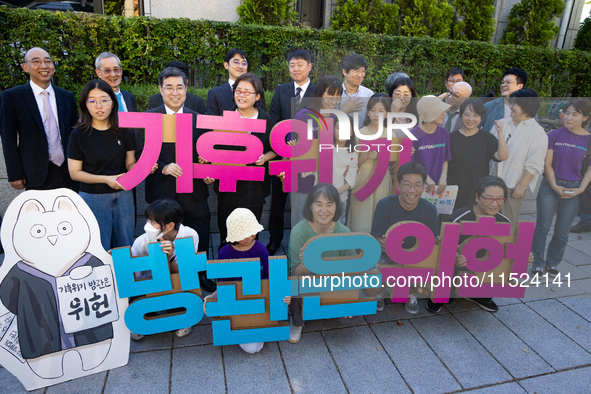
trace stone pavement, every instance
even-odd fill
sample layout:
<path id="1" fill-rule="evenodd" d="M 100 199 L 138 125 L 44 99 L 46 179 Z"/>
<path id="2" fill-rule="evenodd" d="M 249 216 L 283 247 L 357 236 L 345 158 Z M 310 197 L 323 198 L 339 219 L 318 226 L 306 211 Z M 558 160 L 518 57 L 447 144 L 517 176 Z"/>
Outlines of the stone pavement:
<path id="1" fill-rule="evenodd" d="M 424 300 L 420 301 L 420 314 L 410 316 L 401 304 L 386 304 L 384 311 L 368 316 L 306 322 L 300 343 L 294 345 L 286 341 L 266 343 L 262 351 L 254 355 L 245 354 L 238 346 L 213 347 L 211 325 L 205 318 L 188 337 L 180 339 L 169 333 L 150 336 L 138 342 L 132 341 L 130 358 L 127 366 L 37 391 L 45 393 L 241 393 L 432 393 L 465 392 L 484 394 L 509 393 L 591 393 L 591 234 L 571 234 L 564 260 L 559 267 L 562 274 L 571 273 L 571 283 L 527 288 L 525 299 L 495 299 L 501 308 L 494 315 L 461 298 L 446 306 L 435 316 L 424 309 Z M 0 368 L 0 393 L 25 393 L 20 383 L 4 369 Z M 535 220 L 535 215 L 522 215 L 521 220 Z M 268 233 L 262 232 L 261 241 L 266 244 Z M 220 242 L 214 233 L 212 245 Z M 287 251 L 287 237 L 283 246 Z"/>

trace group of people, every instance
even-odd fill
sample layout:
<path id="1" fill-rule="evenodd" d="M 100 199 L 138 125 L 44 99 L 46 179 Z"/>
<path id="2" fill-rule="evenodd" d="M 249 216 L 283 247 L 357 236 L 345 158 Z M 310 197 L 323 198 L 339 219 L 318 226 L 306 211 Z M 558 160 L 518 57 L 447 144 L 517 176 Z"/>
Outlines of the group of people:
<path id="1" fill-rule="evenodd" d="M 419 122 L 409 131 L 418 139 L 413 142 L 411 162 L 401 165 L 389 160 L 389 170 L 370 197 L 360 200 L 354 194 L 369 181 L 383 152 L 356 152 L 354 132 L 345 140 L 340 135 L 339 117 L 330 115 L 334 122 L 333 183 L 319 183 L 318 171 L 298 173 L 298 191 L 289 193 L 292 227 L 288 257 L 292 276 L 310 274 L 302 260 L 301 249 L 313 235 L 351 232 L 370 232 L 385 248 L 385 236 L 390 226 L 407 219 L 426 224 L 437 238 L 441 221 L 475 220 L 478 215 L 494 216 L 496 220 L 516 225 L 527 189 L 534 192 L 539 176 L 543 176 L 537 199 L 537 217 L 533 247 L 533 272 L 556 275 L 567 244 L 569 230 L 579 210 L 578 197 L 591 181 L 591 171 L 585 158 L 590 141 L 591 102 L 587 99 L 573 99 L 565 107 L 562 127 L 547 134 L 535 119 L 542 103 L 536 91 L 527 87 L 528 74 L 520 68 L 510 68 L 501 76 L 501 97 L 485 103 L 479 98 L 471 98 L 472 88 L 459 68 L 451 69 L 445 78 L 446 93 L 419 98 L 413 80 L 405 73 L 393 73 L 386 81 L 386 93 L 376 93 L 362 85 L 369 64 L 359 53 L 346 56 L 341 65 L 344 81 L 329 74 L 313 84 L 309 77 L 313 64 L 309 51 L 300 48 L 289 53 L 287 60 L 291 81 L 277 86 L 267 114 L 262 81 L 249 71 L 247 55 L 240 49 L 231 49 L 223 59 L 229 81 L 210 90 L 206 101 L 187 92 L 189 68 L 182 62 L 169 62 L 158 78 L 160 94 L 151 97 L 148 112 L 165 114 L 188 113 L 193 115 L 193 145 L 206 130 L 195 128 L 195 114 L 222 115 L 224 111 L 237 111 L 241 118 L 266 120 L 266 133 L 255 133 L 264 151 L 252 165 L 266 169 L 264 181 L 238 181 L 236 192 L 221 192 L 218 179 L 193 179 L 193 193 L 176 193 L 176 180 L 183 172 L 176 162 L 175 143 L 163 143 L 160 156 L 145 181 L 146 233 L 134 241 L 135 215 L 135 191 L 125 191 L 117 179 L 132 168 L 142 152 L 145 140 L 143 131 L 119 127 L 118 112 L 137 112 L 134 96 L 120 89 L 123 72 L 119 58 L 109 51 L 98 55 L 95 64 L 97 78 L 84 85 L 77 104 L 74 95 L 50 83 L 56 67 L 47 51 L 36 47 L 27 52 L 21 67 L 30 77 L 29 83 L 6 90 L 0 97 L 0 128 L 9 182 L 13 188 L 44 190 L 66 187 L 78 191 L 98 220 L 103 248 L 131 246 L 135 255 L 146 254 L 148 242 L 160 242 L 174 272 L 175 257 L 173 240 L 180 236 L 193 236 L 196 251 L 209 251 L 211 213 L 208 202 L 210 183 L 217 195 L 217 219 L 221 241 L 219 258 L 261 258 L 261 278 L 268 276 L 268 258 L 280 249 L 284 234 L 284 215 L 288 194 L 283 191 L 283 176 L 269 176 L 268 161 L 283 159 L 270 147 L 269 134 L 274 125 L 289 118 L 306 122 L 321 111 L 338 109 L 350 116 L 350 130 L 359 125 L 361 135 L 386 137 L 387 112 L 412 114 Z M 442 193 L 449 184 L 459 186 L 453 215 L 438 215 L 434 205 L 421 198 L 424 193 Z M 287 297 L 292 319 L 290 342 L 298 342 L 302 330 L 301 299 Z M 257 241 L 265 198 L 271 196 L 269 225 L 270 241 L 266 247 Z M 591 231 L 591 216 L 582 216 L 582 222 L 570 231 Z M 471 299 L 488 311 L 498 310 L 491 299 Z M 202 288 L 213 294 L 216 284 L 200 274 Z M 546 254 L 546 238 L 554 216 L 557 216 L 554 233 Z M 417 313 L 419 306 L 413 294 L 406 306 L 409 313 Z M 378 299 L 378 310 L 383 309 L 384 293 L 365 293 Z M 402 116 L 392 119 L 395 124 L 409 124 L 412 119 Z M 194 148 L 193 163 L 208 164 Z M 428 301 L 427 310 L 436 313 L 442 306 Z M 242 346 L 248 351 L 259 351 L 261 343 Z M 465 258 L 458 253 L 456 268 L 465 267 Z M 380 263 L 395 264 L 384 252 Z M 334 256 L 354 254 L 355 250 L 334 252 Z M 190 334 L 189 328 L 177 331 L 178 337 Z M 318 121 L 312 131 L 318 137 Z"/>

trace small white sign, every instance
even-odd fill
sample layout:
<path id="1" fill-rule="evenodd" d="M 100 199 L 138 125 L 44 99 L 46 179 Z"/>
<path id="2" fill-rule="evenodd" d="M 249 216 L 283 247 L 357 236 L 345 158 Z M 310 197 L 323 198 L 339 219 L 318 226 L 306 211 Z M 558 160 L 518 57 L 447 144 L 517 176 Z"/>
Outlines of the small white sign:
<path id="1" fill-rule="evenodd" d="M 91 274 L 81 279 L 73 279 L 69 276 L 56 277 L 60 316 L 66 333 L 72 333 L 97 327 L 115 321 L 119 319 L 113 276 L 110 266 L 105 266 L 94 267 Z"/>
<path id="2" fill-rule="evenodd" d="M 459 187 L 456 185 L 448 185 L 443 193 L 437 195 L 434 193 L 430 194 L 424 191 L 421 197 L 425 199 L 435 205 L 437 210 L 437 214 L 444 214 L 449 215 L 453 213 Z"/>

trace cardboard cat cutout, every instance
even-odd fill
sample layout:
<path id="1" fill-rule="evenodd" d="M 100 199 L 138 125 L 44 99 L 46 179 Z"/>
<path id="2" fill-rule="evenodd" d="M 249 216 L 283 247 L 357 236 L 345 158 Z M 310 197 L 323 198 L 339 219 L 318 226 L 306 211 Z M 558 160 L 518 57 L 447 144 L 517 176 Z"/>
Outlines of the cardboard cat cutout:
<path id="1" fill-rule="evenodd" d="M 122 318 L 127 307 L 127 300 L 118 298 L 111 257 L 101 246 L 98 224 L 90 209 L 78 195 L 69 189 L 58 189 L 47 191 L 26 191 L 13 200 L 6 213 L 0 234 L 6 255 L 0 270 L 0 363 L 20 380 L 28 391 L 125 365 L 129 355 L 129 332 Z"/>

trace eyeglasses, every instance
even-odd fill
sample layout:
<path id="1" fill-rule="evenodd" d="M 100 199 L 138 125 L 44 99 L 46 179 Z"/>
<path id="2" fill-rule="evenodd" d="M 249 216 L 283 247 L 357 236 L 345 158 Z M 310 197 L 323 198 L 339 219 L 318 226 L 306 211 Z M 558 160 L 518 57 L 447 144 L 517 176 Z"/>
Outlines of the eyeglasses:
<path id="1" fill-rule="evenodd" d="M 326 95 L 322 95 L 323 99 L 324 100 L 331 103 L 338 103 L 341 101 L 341 97 L 340 96 L 336 97 Z"/>
<path id="2" fill-rule="evenodd" d="M 116 74 L 120 74 L 122 73 L 122 69 L 118 67 L 116 67 L 112 69 L 109 68 L 103 69 L 100 70 L 104 73 L 108 75 L 112 74 L 110 73 Z"/>
<path id="3" fill-rule="evenodd" d="M 44 64 L 49 67 L 50 66 L 54 64 L 54 62 L 50 59 L 38 60 L 40 59 L 33 59 L 35 60 L 31 60 L 24 62 L 27 63 L 31 63 L 33 66 L 38 67 Z"/>
<path id="4" fill-rule="evenodd" d="M 351 74 L 361 76 L 365 76 L 366 72 L 366 71 L 363 67 L 362 69 L 352 70 L 350 72 Z"/>
<path id="5" fill-rule="evenodd" d="M 181 86 L 174 87 L 170 86 L 166 86 L 162 89 L 167 93 L 170 94 L 174 92 L 178 92 L 180 93 L 184 91 L 185 89 L 185 87 Z"/>
<path id="6" fill-rule="evenodd" d="M 251 95 L 257 94 L 255 93 L 257 92 L 252 92 L 248 90 L 235 89 L 235 94 L 236 96 L 245 95 L 243 96 L 248 97 Z"/>
<path id="7" fill-rule="evenodd" d="M 501 81 L 501 86 L 504 85 L 510 85 L 512 83 L 516 83 L 516 81 L 506 80 L 507 79 Z"/>
<path id="8" fill-rule="evenodd" d="M 485 202 L 487 204 L 492 204 L 493 201 L 496 201 L 498 205 L 502 205 L 508 199 L 504 198 L 493 198 L 480 196 Z"/>
<path id="9" fill-rule="evenodd" d="M 447 82 L 451 84 L 454 84 L 459 82 L 463 82 L 463 79 L 458 79 L 456 80 L 452 79 L 448 79 Z"/>
<path id="10" fill-rule="evenodd" d="M 94 100 L 91 99 L 87 101 L 87 105 L 93 106 L 97 107 L 96 106 L 100 104 L 102 106 L 107 106 L 112 100 L 110 99 Z"/>
<path id="11" fill-rule="evenodd" d="M 412 189 L 413 187 L 415 190 L 419 190 L 423 188 L 424 187 L 424 183 L 417 183 L 413 184 L 409 183 L 401 183 L 399 186 L 402 191 L 408 191 Z"/>
<path id="12" fill-rule="evenodd" d="M 447 93 L 448 96 L 451 96 L 455 98 L 453 99 L 457 99 L 461 97 L 459 93 L 455 92 L 455 93 L 451 90 L 450 89 Z"/>
<path id="13" fill-rule="evenodd" d="M 247 67 L 248 63 L 246 60 L 243 60 L 241 61 L 237 59 L 233 59 L 235 60 L 232 60 L 232 64 L 234 64 L 236 66 L 240 66 Z"/>
<path id="14" fill-rule="evenodd" d="M 396 98 L 411 98 L 412 96 L 412 94 L 410 93 L 401 93 L 400 91 L 396 91 L 396 89 L 393 93 L 393 97 Z"/>

